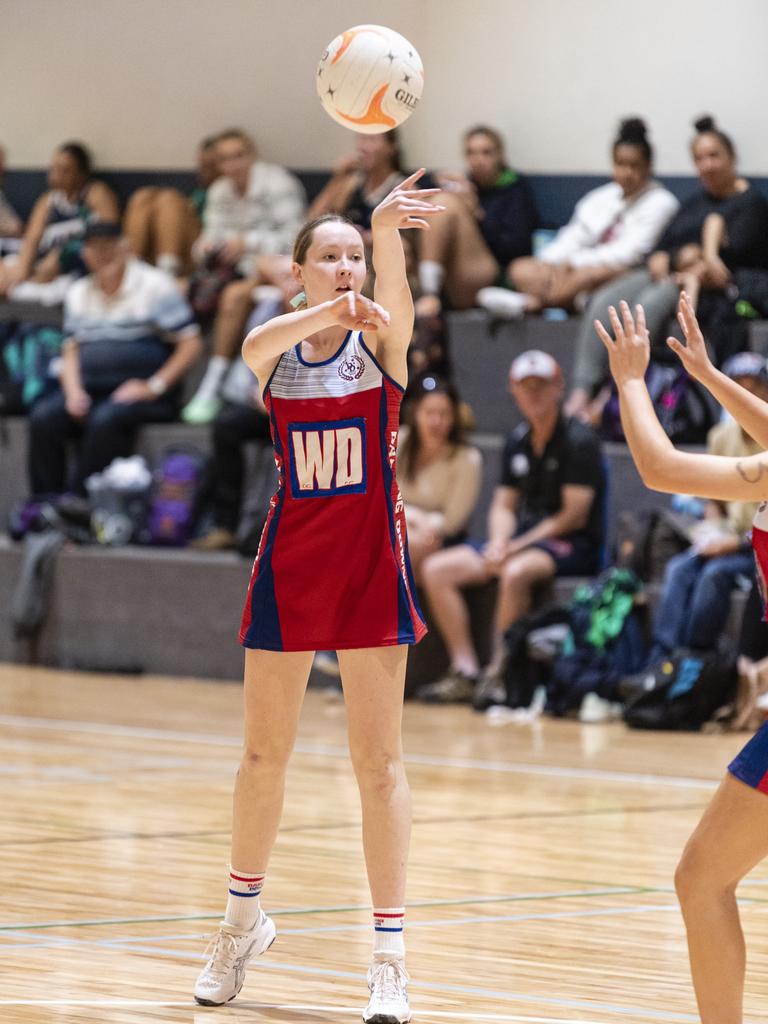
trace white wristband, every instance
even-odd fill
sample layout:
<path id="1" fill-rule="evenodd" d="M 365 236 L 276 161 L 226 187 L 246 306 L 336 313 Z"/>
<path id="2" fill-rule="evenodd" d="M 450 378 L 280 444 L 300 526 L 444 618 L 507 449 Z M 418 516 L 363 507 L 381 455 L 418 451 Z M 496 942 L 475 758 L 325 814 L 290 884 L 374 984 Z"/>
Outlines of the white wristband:
<path id="1" fill-rule="evenodd" d="M 146 380 L 147 385 L 151 393 L 156 397 L 160 397 L 166 393 L 168 389 L 168 385 L 164 379 L 157 375 L 155 375 Z"/>

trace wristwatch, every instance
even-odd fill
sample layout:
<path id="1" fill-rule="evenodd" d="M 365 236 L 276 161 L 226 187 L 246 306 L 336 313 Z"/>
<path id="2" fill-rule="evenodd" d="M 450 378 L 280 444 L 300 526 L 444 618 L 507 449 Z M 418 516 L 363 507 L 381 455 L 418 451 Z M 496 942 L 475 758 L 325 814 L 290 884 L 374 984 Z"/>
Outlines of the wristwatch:
<path id="1" fill-rule="evenodd" d="M 154 375 L 147 379 L 146 383 L 153 396 L 160 397 L 166 393 L 168 389 L 168 385 L 164 379 L 158 375 Z"/>

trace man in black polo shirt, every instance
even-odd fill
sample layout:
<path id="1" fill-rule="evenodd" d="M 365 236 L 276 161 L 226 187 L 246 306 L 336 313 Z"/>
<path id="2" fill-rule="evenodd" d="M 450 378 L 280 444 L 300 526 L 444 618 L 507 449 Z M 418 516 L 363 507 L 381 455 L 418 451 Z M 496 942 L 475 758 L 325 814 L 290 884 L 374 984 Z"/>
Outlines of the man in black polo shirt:
<path id="1" fill-rule="evenodd" d="M 488 520 L 488 541 L 481 545 L 458 545 L 433 554 L 422 564 L 422 577 L 428 596 L 432 620 L 442 635 L 451 658 L 451 667 L 446 678 L 422 688 L 418 696 L 431 702 L 470 702 L 481 669 L 471 636 L 469 618 L 460 588 L 498 578 L 499 584 L 494 625 L 492 658 L 484 673 L 487 679 L 498 675 L 503 659 L 503 635 L 510 625 L 529 610 L 533 587 L 560 575 L 594 575 L 599 569 L 604 540 L 603 501 L 605 486 L 603 462 L 599 442 L 591 428 L 577 420 L 564 418 L 561 411 L 564 383 L 560 367 L 550 355 L 535 349 L 520 354 L 510 366 L 509 387 L 525 421 L 511 433 L 505 446 L 500 480 L 493 497 Z"/>

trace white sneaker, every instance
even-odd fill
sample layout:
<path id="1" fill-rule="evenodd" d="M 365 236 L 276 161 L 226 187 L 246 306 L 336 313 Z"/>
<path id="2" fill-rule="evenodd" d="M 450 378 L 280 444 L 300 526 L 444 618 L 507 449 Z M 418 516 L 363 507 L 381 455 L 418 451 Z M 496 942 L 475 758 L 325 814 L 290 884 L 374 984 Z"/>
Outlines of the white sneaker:
<path id="1" fill-rule="evenodd" d="M 276 934 L 274 922 L 262 910 L 260 919 L 253 930 L 242 931 L 222 923 L 217 934 L 213 940 L 210 959 L 195 983 L 193 994 L 197 1003 L 207 1006 L 216 1006 L 224 1004 L 235 998 L 243 987 L 246 967 L 252 958 L 265 952 L 274 941 Z"/>
<path id="2" fill-rule="evenodd" d="M 362 1015 L 365 1024 L 406 1024 L 412 1019 L 407 993 L 407 984 L 409 977 L 401 957 L 374 957 L 367 978 L 371 994 L 369 1002 Z"/>
<path id="3" fill-rule="evenodd" d="M 525 294 L 498 287 L 485 287 L 478 291 L 476 299 L 477 305 L 486 310 L 494 316 L 501 319 L 518 319 L 524 316 L 526 310 L 527 300 Z"/>

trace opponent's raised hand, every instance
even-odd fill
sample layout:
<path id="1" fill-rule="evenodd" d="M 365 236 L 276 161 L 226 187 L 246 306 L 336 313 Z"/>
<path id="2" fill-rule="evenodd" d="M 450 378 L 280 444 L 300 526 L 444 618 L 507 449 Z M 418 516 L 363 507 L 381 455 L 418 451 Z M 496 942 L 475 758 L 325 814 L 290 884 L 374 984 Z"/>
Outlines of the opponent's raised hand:
<path id="1" fill-rule="evenodd" d="M 594 321 L 595 328 L 608 353 L 610 369 L 617 384 L 633 379 L 643 379 L 650 361 L 650 342 L 643 307 L 639 305 L 635 307 L 635 319 L 627 302 L 620 302 L 621 317 L 613 305 L 609 307 L 609 317 L 614 337 L 607 332 L 600 321 Z"/>
<path id="2" fill-rule="evenodd" d="M 685 346 L 676 338 L 671 337 L 667 338 L 667 344 L 676 354 L 689 374 L 697 380 L 702 381 L 712 372 L 714 368 L 708 354 L 705 342 L 692 305 L 687 294 L 682 291 L 678 305 L 677 316 L 685 338 Z"/>
<path id="3" fill-rule="evenodd" d="M 332 301 L 331 308 L 336 322 L 348 330 L 356 330 L 368 332 L 388 327 L 390 323 L 389 313 L 381 306 L 359 293 L 349 291 Z"/>
<path id="4" fill-rule="evenodd" d="M 440 194 L 441 189 L 420 189 L 413 187 L 426 171 L 422 168 L 412 174 L 390 192 L 372 212 L 372 226 L 374 230 L 378 227 L 387 227 L 399 229 L 413 228 L 423 230 L 429 227 L 428 219 L 441 213 L 446 208 L 427 200 Z"/>

